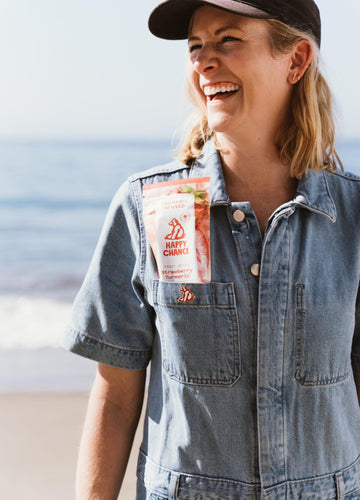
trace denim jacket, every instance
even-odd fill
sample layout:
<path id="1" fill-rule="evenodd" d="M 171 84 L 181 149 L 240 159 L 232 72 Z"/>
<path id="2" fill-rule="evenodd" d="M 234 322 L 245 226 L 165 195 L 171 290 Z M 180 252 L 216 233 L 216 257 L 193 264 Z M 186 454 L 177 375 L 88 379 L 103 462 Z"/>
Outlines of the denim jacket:
<path id="1" fill-rule="evenodd" d="M 151 362 L 148 399 L 143 438 L 138 465 L 138 499 L 207 499 L 360 499 L 360 414 L 353 374 L 360 374 L 360 310 L 358 303 L 360 264 L 360 179 L 350 174 L 311 171 L 299 181 L 296 197 L 276 210 L 270 218 L 263 238 L 250 203 L 231 202 L 226 192 L 220 157 L 210 141 L 191 167 L 176 161 L 131 177 L 119 190 L 112 203 L 88 273 L 74 304 L 72 324 L 67 331 L 63 344 L 73 352 L 109 365 L 130 369 L 143 369 Z M 145 184 L 203 176 L 211 177 L 211 283 L 186 283 L 195 296 L 194 301 L 179 303 L 181 283 L 159 281 L 155 260 L 145 233 L 142 209 L 142 189 Z"/>

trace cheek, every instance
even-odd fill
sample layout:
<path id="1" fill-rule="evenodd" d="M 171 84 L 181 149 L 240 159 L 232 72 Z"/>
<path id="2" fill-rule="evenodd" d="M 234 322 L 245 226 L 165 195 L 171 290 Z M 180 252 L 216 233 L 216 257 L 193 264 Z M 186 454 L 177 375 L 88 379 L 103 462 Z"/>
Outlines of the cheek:
<path id="1" fill-rule="evenodd" d="M 206 113 L 206 99 L 201 89 L 199 81 L 199 74 L 195 70 L 190 61 L 187 66 L 187 78 L 189 89 L 189 93 L 192 100 L 195 105 L 199 107 Z"/>
<path id="2" fill-rule="evenodd" d="M 286 58 L 281 58 L 283 59 L 277 58 L 279 59 L 274 59 L 268 63 L 265 70 L 264 70 L 267 76 L 267 82 L 268 86 L 280 91 L 286 87 L 287 87 L 288 81 L 289 68 L 289 64 Z"/>
<path id="3" fill-rule="evenodd" d="M 266 61 L 251 68 L 251 70 L 246 74 L 251 76 L 245 77 L 243 81 L 247 96 L 251 96 L 258 101 L 264 101 L 271 102 L 271 100 L 276 98 L 284 92 L 284 84 L 286 84 L 287 80 L 286 76 L 284 76 L 282 67 L 276 63 L 268 64 Z"/>

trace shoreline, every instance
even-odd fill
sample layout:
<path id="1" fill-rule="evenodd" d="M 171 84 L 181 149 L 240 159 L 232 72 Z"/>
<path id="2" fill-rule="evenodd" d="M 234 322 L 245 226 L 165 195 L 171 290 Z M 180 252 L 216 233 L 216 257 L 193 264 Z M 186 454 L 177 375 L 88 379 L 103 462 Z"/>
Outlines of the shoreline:
<path id="1" fill-rule="evenodd" d="M 37 394 L 46 393 L 74 393 L 89 392 L 96 373 L 97 363 L 93 361 L 72 353 L 60 347 L 43 347 L 36 349 L 0 349 L 0 394 L 12 394 L 33 393 Z"/>
<path id="2" fill-rule="evenodd" d="M 89 391 L 95 375 L 97 363 L 69 352 L 60 345 L 67 326 L 71 322 L 72 303 L 48 297 L 18 296 L 8 296 L 0 295 L 0 322 L 1 326 L 0 339 L 0 393 L 43 392 L 76 392 Z"/>
<path id="3" fill-rule="evenodd" d="M 19 294 L 20 295 L 0 295 L 0 322 L 2 326 L 0 337 L 0 349 L 35 349 L 43 347 L 58 347 L 66 326 L 70 322 L 72 310 L 72 302 L 47 296 L 39 297 Z"/>

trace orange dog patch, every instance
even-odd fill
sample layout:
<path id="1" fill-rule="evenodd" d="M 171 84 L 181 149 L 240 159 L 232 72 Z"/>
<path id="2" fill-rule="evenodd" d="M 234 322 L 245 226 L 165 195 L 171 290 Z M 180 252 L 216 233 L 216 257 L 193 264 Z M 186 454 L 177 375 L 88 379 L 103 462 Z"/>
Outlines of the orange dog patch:
<path id="1" fill-rule="evenodd" d="M 183 294 L 178 300 L 179 303 L 189 302 L 193 301 L 196 297 L 187 286 L 183 285 L 180 289 L 180 293 L 181 291 Z"/>

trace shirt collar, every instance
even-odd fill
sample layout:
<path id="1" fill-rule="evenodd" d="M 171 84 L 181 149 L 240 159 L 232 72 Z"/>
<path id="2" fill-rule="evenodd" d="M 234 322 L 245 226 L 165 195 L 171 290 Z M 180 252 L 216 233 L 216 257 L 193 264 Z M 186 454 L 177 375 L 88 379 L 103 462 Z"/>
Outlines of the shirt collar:
<path id="1" fill-rule="evenodd" d="M 327 173 L 315 171 L 310 169 L 307 174 L 300 179 L 298 184 L 297 195 L 294 201 L 296 205 L 301 206 L 315 212 L 326 215 L 332 222 L 336 222 L 336 208 L 330 192 L 327 180 Z M 219 153 L 215 147 L 213 140 L 209 140 L 204 146 L 201 154 L 196 160 L 192 168 L 190 176 L 193 177 L 210 176 L 211 180 L 211 206 L 232 204 L 226 191 L 221 160 Z"/>
<path id="2" fill-rule="evenodd" d="M 226 190 L 221 159 L 218 150 L 216 149 L 211 138 L 203 147 L 201 155 L 195 161 L 191 171 L 191 177 L 210 177 L 211 181 L 211 206 L 226 204 L 232 204 L 226 191 Z"/>
<path id="3" fill-rule="evenodd" d="M 295 200 L 298 204 L 313 211 L 326 215 L 332 222 L 335 222 L 337 216 L 335 204 L 330 192 L 327 180 L 327 176 L 332 174 L 322 171 L 320 172 L 310 169 L 307 174 L 302 177 L 299 181 L 297 192 L 297 196 Z"/>

